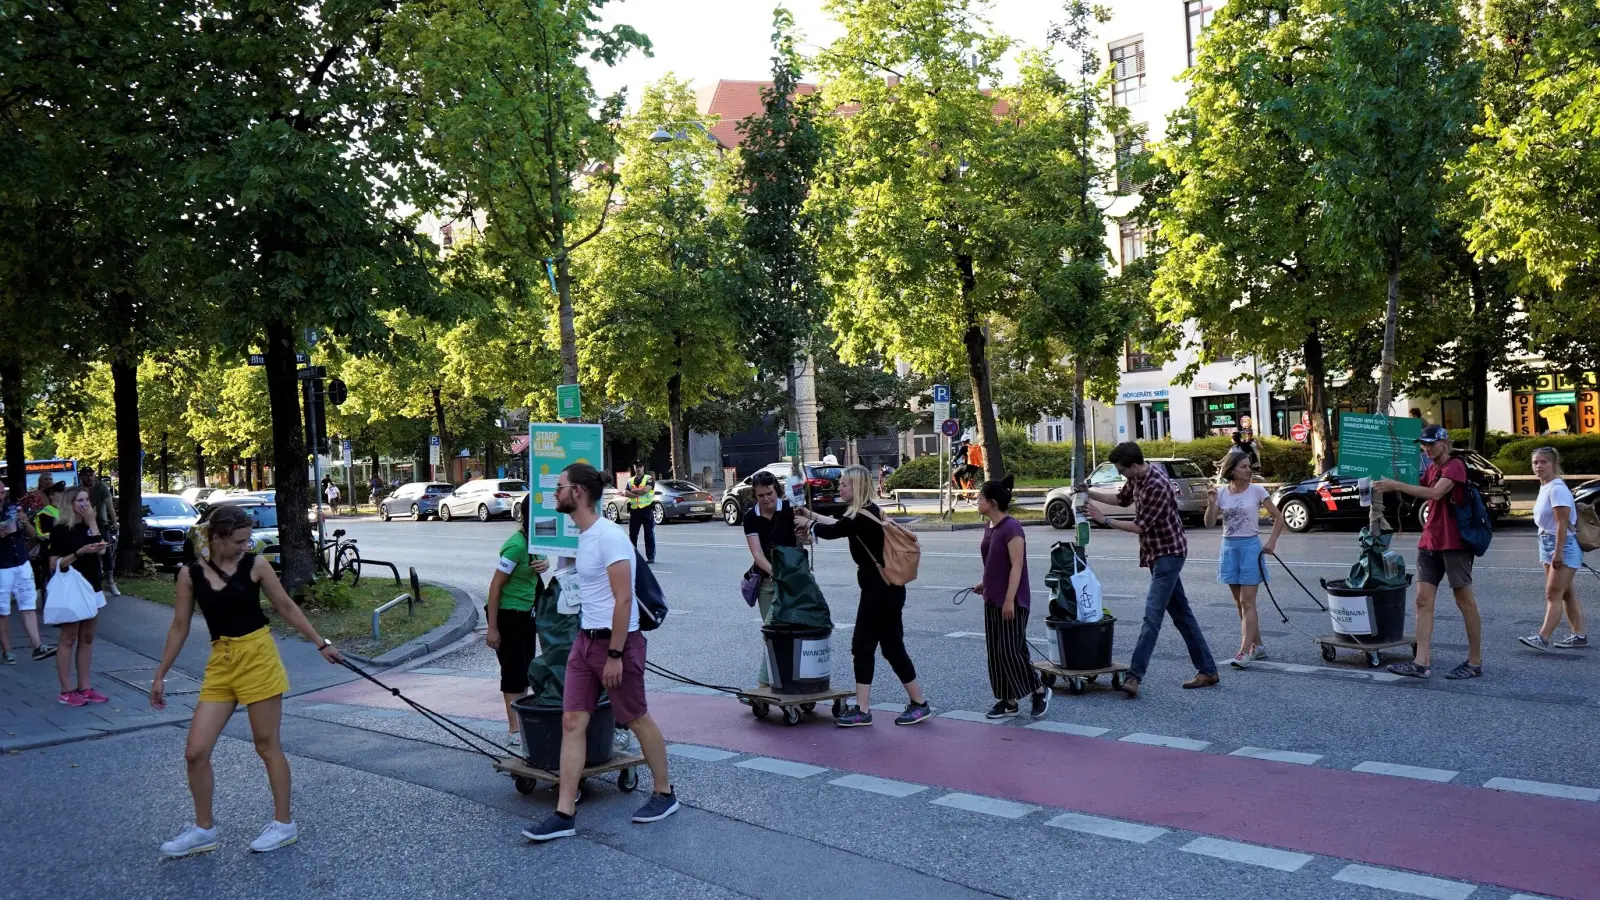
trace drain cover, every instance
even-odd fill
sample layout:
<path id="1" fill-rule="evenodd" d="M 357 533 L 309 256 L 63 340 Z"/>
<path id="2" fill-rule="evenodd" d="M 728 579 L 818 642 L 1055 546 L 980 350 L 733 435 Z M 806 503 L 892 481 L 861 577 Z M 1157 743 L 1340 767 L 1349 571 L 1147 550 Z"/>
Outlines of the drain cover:
<path id="1" fill-rule="evenodd" d="M 114 671 L 103 673 L 115 680 L 148 694 L 156 671 L 154 667 Z M 167 695 L 197 694 L 200 689 L 200 683 L 197 679 L 177 671 L 169 671 L 165 680 L 165 691 Z"/>

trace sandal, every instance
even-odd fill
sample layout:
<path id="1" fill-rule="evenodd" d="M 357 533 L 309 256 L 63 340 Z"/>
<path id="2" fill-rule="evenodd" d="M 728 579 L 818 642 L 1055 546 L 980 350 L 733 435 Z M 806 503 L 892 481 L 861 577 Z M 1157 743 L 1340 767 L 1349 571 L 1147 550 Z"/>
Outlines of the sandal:
<path id="1" fill-rule="evenodd" d="M 1447 673 L 1446 678 L 1452 680 L 1459 680 L 1480 677 L 1483 673 L 1482 665 L 1473 665 L 1468 662 L 1464 662 Z"/>
<path id="2" fill-rule="evenodd" d="M 1412 660 L 1391 664 L 1387 667 L 1389 672 L 1398 675 L 1425 679 L 1431 676 L 1431 667 L 1418 664 Z"/>

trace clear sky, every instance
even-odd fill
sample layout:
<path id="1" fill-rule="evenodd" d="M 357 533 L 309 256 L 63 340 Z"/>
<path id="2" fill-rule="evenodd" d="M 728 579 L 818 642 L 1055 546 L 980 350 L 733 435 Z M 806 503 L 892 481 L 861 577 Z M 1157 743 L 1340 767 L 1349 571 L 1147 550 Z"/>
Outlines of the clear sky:
<path id="1" fill-rule="evenodd" d="M 764 80 L 770 72 L 772 12 L 779 0 L 613 0 L 603 9 L 606 24 L 626 22 L 649 36 L 653 45 L 653 58 L 635 54 L 613 69 L 595 66 L 591 77 L 602 96 L 626 86 L 630 102 L 637 100 L 644 85 L 670 72 L 699 86 L 720 79 Z M 1014 38 L 1024 46 L 1043 46 L 1048 24 L 1062 18 L 1059 0 L 992 0 L 986 16 L 998 32 Z M 784 0 L 805 40 L 801 50 L 809 55 L 839 35 L 840 27 L 823 11 L 823 0 Z"/>

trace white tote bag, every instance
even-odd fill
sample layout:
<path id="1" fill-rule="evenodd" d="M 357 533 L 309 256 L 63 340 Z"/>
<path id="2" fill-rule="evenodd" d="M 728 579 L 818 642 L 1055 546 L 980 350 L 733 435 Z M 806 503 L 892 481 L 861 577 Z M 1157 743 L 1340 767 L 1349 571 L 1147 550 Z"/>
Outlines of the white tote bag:
<path id="1" fill-rule="evenodd" d="M 43 620 L 46 625 L 56 625 L 74 623 L 95 617 L 99 609 L 106 605 L 103 594 L 97 590 L 75 569 L 69 567 L 65 572 L 57 571 L 50 579 L 47 586 L 46 603 Z"/>
<path id="2" fill-rule="evenodd" d="M 1085 565 L 1069 578 L 1075 593 L 1077 604 L 1077 617 L 1080 622 L 1098 622 L 1102 616 L 1102 605 L 1103 597 L 1101 585 L 1094 573 Z"/>

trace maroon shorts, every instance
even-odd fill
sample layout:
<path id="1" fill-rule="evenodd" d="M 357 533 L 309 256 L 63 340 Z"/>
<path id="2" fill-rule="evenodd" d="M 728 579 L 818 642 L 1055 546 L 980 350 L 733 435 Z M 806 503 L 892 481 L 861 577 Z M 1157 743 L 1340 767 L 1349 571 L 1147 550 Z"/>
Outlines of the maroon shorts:
<path id="1" fill-rule="evenodd" d="M 591 640 L 581 629 L 575 638 L 567 663 L 564 686 L 563 709 L 568 712 L 595 710 L 603 688 L 602 673 L 608 658 L 609 640 Z M 647 642 L 641 632 L 635 631 L 628 634 L 623 650 L 621 685 L 607 692 L 615 723 L 625 725 L 648 712 L 644 679 Z"/>

